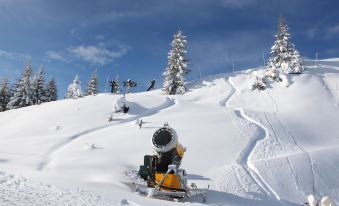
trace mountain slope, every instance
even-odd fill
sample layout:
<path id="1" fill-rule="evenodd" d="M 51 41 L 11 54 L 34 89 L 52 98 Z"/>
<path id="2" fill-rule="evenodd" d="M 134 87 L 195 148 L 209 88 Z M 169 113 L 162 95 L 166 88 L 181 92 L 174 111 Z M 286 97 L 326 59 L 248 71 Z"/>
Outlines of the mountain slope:
<path id="1" fill-rule="evenodd" d="M 339 110 L 336 104 L 336 94 L 335 85 L 339 70 L 335 63 L 324 64 L 316 67 L 310 66 L 305 74 L 292 77 L 292 83 L 289 89 L 276 84 L 262 92 L 249 90 L 254 79 L 253 70 L 213 76 L 189 84 L 190 91 L 182 96 L 165 96 L 159 91 L 126 95 L 130 109 L 129 114 L 113 114 L 113 122 L 107 122 L 107 118 L 112 111 L 114 104 L 122 97 L 118 95 L 102 94 L 75 100 L 64 100 L 0 113 L 0 170 L 26 177 L 33 182 L 56 185 L 62 189 L 84 190 L 104 196 L 103 201 L 95 204 L 138 205 L 176 205 L 181 203 L 171 202 L 142 197 L 132 191 L 124 174 L 124 170 L 137 170 L 143 159 L 143 154 L 153 154 L 150 141 L 154 132 L 166 122 L 178 132 L 179 140 L 187 149 L 182 164 L 188 173 L 191 182 L 197 183 L 198 187 L 209 188 L 207 204 L 212 205 L 300 205 L 311 192 L 319 196 L 330 195 L 339 203 L 339 183 L 337 178 L 339 158 L 339 130 L 337 126 Z M 134 123 L 140 117 L 145 123 L 141 129 Z M 24 204 L 23 200 L 19 198 L 17 204 Z M 197 200 L 189 200 L 197 204 L 202 204 Z"/>

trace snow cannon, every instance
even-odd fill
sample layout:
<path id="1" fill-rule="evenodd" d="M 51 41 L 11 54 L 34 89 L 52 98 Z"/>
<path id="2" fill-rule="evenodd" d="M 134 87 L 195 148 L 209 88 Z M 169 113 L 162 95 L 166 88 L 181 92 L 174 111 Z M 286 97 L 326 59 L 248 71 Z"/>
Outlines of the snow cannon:
<path id="1" fill-rule="evenodd" d="M 156 155 L 144 155 L 144 164 L 140 166 L 138 174 L 146 183 L 146 185 L 140 184 L 136 186 L 136 191 L 145 194 L 150 197 L 166 196 L 170 198 L 185 198 L 193 196 L 201 196 L 204 203 L 206 199 L 206 191 L 200 190 L 193 182 L 190 187 L 187 184 L 187 175 L 184 169 L 179 169 L 183 156 L 185 152 L 185 148 L 178 142 L 178 137 L 176 132 L 173 128 L 169 127 L 168 123 L 165 123 L 163 127 L 157 130 L 152 137 L 151 143 Z"/>
<path id="2" fill-rule="evenodd" d="M 174 129 L 170 128 L 166 123 L 163 128 L 158 129 L 154 134 L 152 138 L 152 146 L 155 151 L 158 155 L 158 162 L 157 171 L 160 171 L 165 172 L 168 170 L 168 166 L 171 165 L 175 165 L 178 169 L 180 165 L 185 151 L 185 150 L 182 145 L 178 142 L 178 137 Z"/>

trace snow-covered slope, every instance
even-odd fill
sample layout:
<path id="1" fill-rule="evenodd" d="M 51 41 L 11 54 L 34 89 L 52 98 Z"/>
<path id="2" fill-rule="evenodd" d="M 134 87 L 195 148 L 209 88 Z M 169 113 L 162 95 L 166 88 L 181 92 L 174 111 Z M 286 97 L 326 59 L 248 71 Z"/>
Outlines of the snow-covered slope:
<path id="1" fill-rule="evenodd" d="M 329 65 L 324 61 L 318 66 L 310 66 L 305 74 L 292 77 L 292 85 L 288 88 L 278 85 L 261 92 L 249 90 L 254 79 L 253 70 L 214 76 L 190 83 L 190 91 L 182 96 L 165 96 L 159 91 L 126 95 L 130 110 L 128 114 L 113 114 L 113 121 L 107 123 L 107 119 L 120 95 L 102 94 L 75 100 L 64 100 L 0 113 L 0 172 L 0 188 L 3 192 L 0 200 L 7 205 L 63 205 L 68 203 L 72 205 L 177 205 L 183 203 L 146 198 L 135 193 L 131 187 L 125 174 L 125 170 L 136 170 L 143 161 L 143 154 L 153 154 L 150 142 L 154 132 L 166 122 L 178 132 L 180 142 L 188 149 L 181 165 L 188 172 L 190 181 L 203 188 L 209 187 L 207 205 L 299 205 L 306 201 L 307 195 L 313 193 L 318 197 L 329 195 L 339 203 L 339 148 L 339 108 L 336 104 L 336 82 L 339 77 L 339 67 L 332 61 Z M 140 117 L 145 123 L 141 129 L 134 123 Z M 199 200 L 189 200 L 194 204 L 200 205 Z M 44 202 L 39 200 L 44 196 Z"/>
<path id="2" fill-rule="evenodd" d="M 268 185 L 270 190 L 277 198 L 289 200 L 295 202 L 300 202 L 304 200 L 306 195 L 313 193 L 317 196 L 331 195 L 338 203 L 339 187 L 338 183 L 339 139 L 338 123 L 339 119 L 339 109 L 336 103 L 336 95 L 335 85 L 338 78 L 338 68 L 321 65 L 317 67 L 308 67 L 308 73 L 293 77 L 293 84 L 288 88 L 276 85 L 263 92 L 252 92 L 247 89 L 248 85 L 243 84 L 252 76 L 246 74 L 242 74 L 230 79 L 237 91 L 230 103 L 234 107 L 240 108 L 247 117 L 263 128 L 262 138 L 256 142 L 256 146 L 249 157 L 250 164 Z"/>

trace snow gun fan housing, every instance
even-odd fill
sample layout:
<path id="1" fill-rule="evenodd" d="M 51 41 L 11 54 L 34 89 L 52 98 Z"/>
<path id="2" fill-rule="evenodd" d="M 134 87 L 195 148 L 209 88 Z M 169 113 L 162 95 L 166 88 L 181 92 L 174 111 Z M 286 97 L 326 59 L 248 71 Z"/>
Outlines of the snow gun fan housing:
<path id="1" fill-rule="evenodd" d="M 159 129 L 154 133 L 154 134 L 152 138 L 152 143 L 153 149 L 157 152 L 158 156 L 158 163 L 157 170 L 160 171 L 166 172 L 168 168 L 169 165 L 176 165 L 177 168 L 179 168 L 182 159 L 184 154 L 184 149 L 180 143 L 178 143 L 178 137 L 175 131 L 171 128 L 167 126 L 164 127 Z"/>
<path id="2" fill-rule="evenodd" d="M 154 150 L 158 153 L 163 153 L 167 152 L 172 149 L 175 148 L 178 142 L 178 138 L 176 133 L 172 128 L 168 127 L 165 127 L 158 129 L 154 134 L 152 138 L 152 145 Z"/>

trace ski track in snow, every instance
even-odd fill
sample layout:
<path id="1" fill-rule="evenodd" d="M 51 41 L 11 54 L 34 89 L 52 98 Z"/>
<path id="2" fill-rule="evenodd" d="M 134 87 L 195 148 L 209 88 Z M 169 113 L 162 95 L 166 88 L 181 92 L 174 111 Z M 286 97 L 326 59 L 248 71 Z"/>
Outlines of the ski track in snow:
<path id="1" fill-rule="evenodd" d="M 248 116 L 245 113 L 243 108 L 236 108 L 234 109 L 233 109 L 235 113 L 238 117 L 247 121 L 257 126 L 257 128 L 261 130 L 257 136 L 257 138 L 254 138 L 250 139 L 247 145 L 242 151 L 239 156 L 237 160 L 237 163 L 242 166 L 245 170 L 258 185 L 258 186 L 262 188 L 262 190 L 266 192 L 268 196 L 274 196 L 275 199 L 280 200 L 280 198 L 277 194 L 269 185 L 260 175 L 258 171 L 250 161 L 249 158 L 256 147 L 259 141 L 268 137 L 268 132 L 266 128 L 259 123 L 252 119 Z M 226 106 L 226 108 L 231 108 L 228 103 L 232 97 L 232 96 L 236 94 L 236 90 L 234 85 L 232 81 L 231 82 L 230 77 L 229 76 L 227 81 L 231 87 L 231 91 L 229 95 L 223 100 L 219 104 L 222 105 Z"/>
<path id="2" fill-rule="evenodd" d="M 332 94 L 327 83 L 326 82 L 322 77 L 322 76 L 314 71 L 312 71 L 313 66 L 309 66 L 308 71 L 310 73 L 317 77 L 321 83 L 324 87 L 324 89 L 329 95 L 333 95 Z M 316 189 L 315 191 L 316 183 L 314 163 L 311 155 L 306 151 L 302 148 L 299 148 L 306 153 L 309 159 L 312 171 L 313 177 L 313 193 L 316 194 L 317 194 Z M 320 64 L 316 66 L 319 68 L 322 67 L 328 67 L 328 66 L 321 64 Z M 290 132 L 287 130 L 286 130 L 289 135 L 292 139 L 294 139 Z M 339 205 L 339 203 L 338 203 L 334 201 L 336 205 Z M 282 124 L 281 121 L 280 123 Z M 298 144 L 297 146 L 299 146 Z"/>
<path id="3" fill-rule="evenodd" d="M 299 154 L 305 154 L 309 162 L 311 170 L 312 176 L 312 191 L 314 195 L 318 195 L 315 189 L 315 184 L 316 186 L 315 179 L 315 173 L 314 164 L 311 156 L 310 153 L 305 150 L 296 140 L 291 133 L 286 127 L 279 119 L 277 116 L 278 111 L 278 107 L 276 102 L 272 96 L 269 92 L 266 93 L 272 101 L 274 106 L 271 106 L 267 101 L 263 94 L 263 96 L 262 96 L 265 101 L 267 105 L 275 108 L 275 112 L 273 113 L 276 121 L 278 122 L 280 126 L 288 136 L 296 147 L 302 152 Z M 297 191 L 300 192 L 300 185 L 296 174 L 293 169 L 291 164 L 289 158 L 290 155 L 286 155 L 285 157 L 289 165 L 289 167 L 294 177 L 296 185 L 297 185 L 298 189 Z M 266 113 L 264 113 L 266 118 L 267 122 L 271 128 L 275 137 L 277 140 L 281 149 L 282 149 L 280 140 L 273 126 Z M 326 82 L 319 76 L 312 72 L 310 72 L 319 78 L 321 83 L 324 85 L 325 89 L 327 88 Z"/>
<path id="4" fill-rule="evenodd" d="M 273 195 L 277 200 L 281 200 L 279 196 L 262 177 L 259 172 L 255 167 L 250 160 L 250 157 L 258 144 L 260 143 L 260 141 L 268 138 L 268 130 L 263 125 L 256 121 L 251 118 L 245 114 L 244 109 L 241 108 L 240 111 L 241 117 L 254 124 L 263 132 L 260 132 L 256 139 L 254 139 L 250 140 L 248 145 L 247 146 L 243 151 L 241 156 L 239 156 L 239 162 L 241 162 L 241 164 L 246 164 L 249 170 L 253 177 L 262 188 L 266 191 L 268 191 L 268 195 Z"/>
<path id="5" fill-rule="evenodd" d="M 45 159 L 41 161 L 38 165 L 37 170 L 42 171 L 52 160 L 52 155 L 58 151 L 71 143 L 75 140 L 85 135 L 102 130 L 115 125 L 120 125 L 124 123 L 128 123 L 136 120 L 142 118 L 146 117 L 151 116 L 159 112 L 169 108 L 177 104 L 177 102 L 173 99 L 167 98 L 166 102 L 161 105 L 154 108 L 143 113 L 139 115 L 115 122 L 114 123 L 116 124 L 110 124 L 104 125 L 94 128 L 80 132 L 69 137 L 64 141 L 54 146 L 44 155 Z"/>
<path id="6" fill-rule="evenodd" d="M 276 115 L 278 112 L 278 107 L 272 96 L 267 92 L 267 94 L 270 98 L 271 105 L 267 99 L 266 97 L 265 99 L 264 92 L 265 91 L 261 91 L 261 94 L 262 98 L 264 101 L 268 106 L 268 107 L 272 108 L 272 114 Z M 275 106 L 272 106 L 272 102 L 273 104 Z"/>
<path id="7" fill-rule="evenodd" d="M 312 74 L 318 78 L 320 82 L 323 86 L 324 90 L 327 94 L 328 95 L 333 96 L 333 92 L 332 94 L 330 87 L 329 86 L 320 74 L 319 74 L 314 71 L 312 71 L 312 68 L 314 67 L 308 67 L 308 70 L 307 71 L 311 74 Z M 320 63 L 320 65 L 316 67 L 320 68 L 323 67 L 324 69 L 325 65 L 321 65 Z"/>
<path id="8" fill-rule="evenodd" d="M 315 176 L 315 172 L 313 160 L 309 152 L 307 152 L 304 148 L 300 146 L 292 135 L 290 131 L 285 127 L 281 121 L 277 118 L 278 123 L 280 124 L 283 129 L 288 135 L 296 146 L 307 156 L 310 166 L 313 178 L 312 179 L 312 190 L 314 195 L 318 195 L 318 194 L 315 189 L 315 184 L 316 186 L 315 180 L 316 180 Z"/>
<path id="9" fill-rule="evenodd" d="M 296 186 L 297 191 L 299 194 L 300 190 L 300 185 L 296 174 L 295 171 L 294 171 L 288 155 L 284 157 L 285 158 L 287 162 L 289 168 L 293 176 Z M 279 147 L 281 151 L 283 150 L 281 142 L 279 137 L 271 122 L 268 117 L 266 113 L 264 113 L 265 118 L 272 131 L 274 136 L 278 143 Z M 267 164 L 266 160 L 265 163 Z M 277 120 L 279 119 L 277 118 L 276 118 Z M 272 99 L 274 102 L 273 98 Z"/>
<path id="10" fill-rule="evenodd" d="M 233 173 L 234 173 L 234 175 L 236 178 L 237 182 L 239 185 L 241 190 L 245 192 L 246 192 L 246 190 L 241 183 L 241 182 L 236 171 L 235 170 L 233 165 L 230 165 L 231 168 Z"/>
<path id="11" fill-rule="evenodd" d="M 241 152 L 237 162 L 244 167 L 243 168 L 247 170 L 252 177 L 262 189 L 270 194 L 274 195 L 276 199 L 280 200 L 280 198 L 270 186 L 264 180 L 260 175 L 260 174 L 249 159 L 252 153 L 260 142 L 261 141 L 268 138 L 269 132 L 265 126 L 254 120 L 250 117 L 246 115 L 243 108 L 234 108 L 235 113 L 238 117 L 246 120 L 254 124 L 264 132 L 259 132 L 259 135 L 257 139 L 250 140 L 246 148 Z M 305 154 L 307 158 L 310 165 L 312 178 L 312 188 L 313 194 L 318 195 L 315 188 L 316 183 L 315 180 L 315 170 L 313 161 L 311 155 L 301 146 L 298 143 L 289 130 L 284 126 L 282 122 L 278 119 L 277 114 L 279 111 L 278 105 L 270 93 L 266 90 L 267 99 L 263 93 L 262 97 L 266 103 L 272 110 L 272 114 L 274 115 L 274 119 L 278 122 L 280 126 L 290 139 L 295 146 L 302 152 L 297 154 Z M 273 134 L 273 136 L 276 140 L 280 149 L 282 150 L 282 144 L 280 140 L 279 136 L 276 131 L 268 117 L 267 113 L 264 111 L 264 116 Z M 286 160 L 289 167 L 294 178 L 296 186 L 297 191 L 301 193 L 300 184 L 297 175 L 293 168 L 289 158 L 290 155 L 285 155 Z M 228 83 L 232 86 L 231 94 L 226 97 L 220 104 L 230 108 L 228 103 L 232 96 L 236 94 L 235 84 L 228 78 Z M 327 86 L 325 81 L 318 75 L 314 75 L 319 78 L 324 87 L 327 91 Z M 241 134 L 244 135 L 244 134 L 241 130 Z M 264 136 L 261 139 L 260 136 Z M 280 156 L 276 157 L 280 159 Z M 256 175 L 258 178 L 257 180 Z"/>

